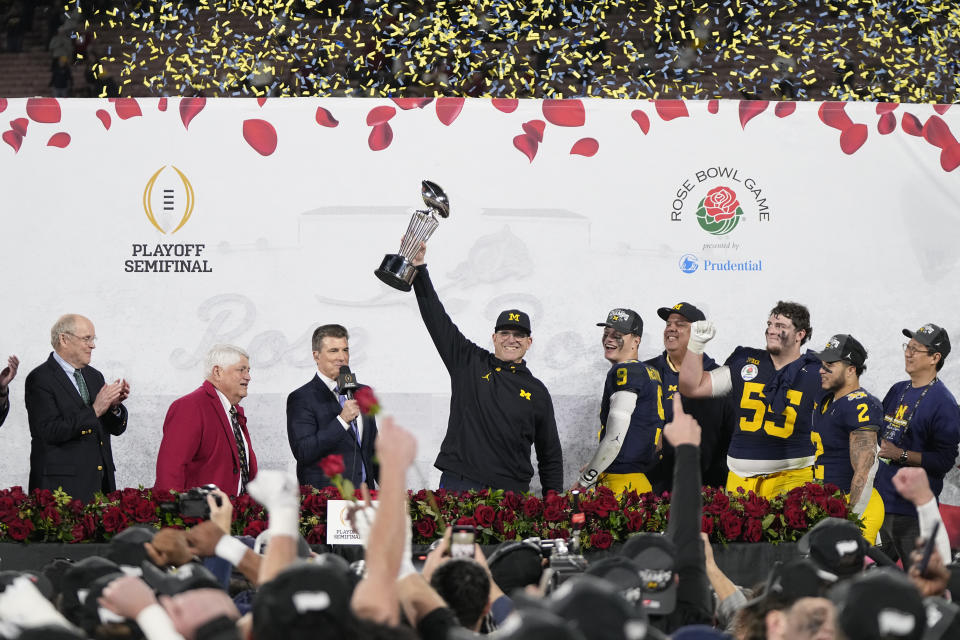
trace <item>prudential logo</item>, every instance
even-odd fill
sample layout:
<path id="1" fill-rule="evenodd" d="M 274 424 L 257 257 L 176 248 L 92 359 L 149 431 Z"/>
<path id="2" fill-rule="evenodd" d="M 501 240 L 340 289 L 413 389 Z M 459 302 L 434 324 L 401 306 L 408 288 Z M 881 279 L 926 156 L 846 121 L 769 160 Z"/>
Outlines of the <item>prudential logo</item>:
<path id="1" fill-rule="evenodd" d="M 696 255 L 687 253 L 680 258 L 679 267 L 682 272 L 687 274 L 691 274 L 697 271 L 699 267 L 699 261 Z"/>

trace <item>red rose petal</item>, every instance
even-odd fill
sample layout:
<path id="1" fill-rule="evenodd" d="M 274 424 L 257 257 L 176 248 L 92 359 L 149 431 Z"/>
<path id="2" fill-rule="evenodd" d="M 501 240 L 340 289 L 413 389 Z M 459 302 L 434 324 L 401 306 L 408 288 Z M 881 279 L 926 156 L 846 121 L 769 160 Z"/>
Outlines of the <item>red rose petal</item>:
<path id="1" fill-rule="evenodd" d="M 587 157 L 591 157 L 596 154 L 599 148 L 598 141 L 592 138 L 582 138 L 575 143 L 571 149 L 570 154 L 573 155 L 581 155 Z"/>
<path id="2" fill-rule="evenodd" d="M 138 117 L 142 115 L 140 107 L 135 98 L 118 98 L 115 103 L 115 108 L 117 115 L 120 119 L 125 120 L 134 117 Z"/>
<path id="3" fill-rule="evenodd" d="M 549 99 L 542 102 L 542 111 L 544 116 L 547 121 L 558 126 L 573 127 L 583 126 L 585 122 L 585 111 L 581 100 L 561 100 Z"/>
<path id="4" fill-rule="evenodd" d="M 391 144 L 393 137 L 392 129 L 388 122 L 383 122 L 378 124 L 374 125 L 368 139 L 369 148 L 374 151 L 379 151 L 385 149 Z"/>
<path id="5" fill-rule="evenodd" d="M 71 138 L 69 134 L 65 132 L 59 132 L 50 137 L 48 141 L 47 146 L 51 146 L 55 147 L 64 148 L 69 145 Z"/>
<path id="6" fill-rule="evenodd" d="M 644 134 L 647 135 L 650 127 L 650 120 L 646 113 L 638 109 L 631 112 L 631 117 L 639 126 Z"/>
<path id="7" fill-rule="evenodd" d="M 504 113 L 511 113 L 518 108 L 519 100 L 517 99 L 508 99 L 494 98 L 491 100 L 493 107 Z"/>
<path id="8" fill-rule="evenodd" d="M 775 107 L 774 111 L 776 116 L 780 118 L 784 118 L 794 113 L 796 109 L 796 103 L 792 101 L 787 101 L 785 102 L 778 102 Z"/>
<path id="9" fill-rule="evenodd" d="M 948 172 L 952 171 L 960 165 L 960 144 L 955 144 L 942 150 L 940 161 L 943 169 Z"/>
<path id="10" fill-rule="evenodd" d="M 259 106 L 262 107 L 268 99 L 265 97 L 258 97 L 257 100 Z"/>
<path id="11" fill-rule="evenodd" d="M 158 110 L 162 112 L 166 112 L 168 104 L 168 99 L 165 97 L 163 97 L 159 99 L 158 104 Z"/>
<path id="12" fill-rule="evenodd" d="M 714 114 L 718 113 L 719 107 L 719 100 L 713 99 L 708 102 L 707 108 L 709 113 Z"/>
<path id="13" fill-rule="evenodd" d="M 332 128 L 338 126 L 339 123 L 326 108 L 318 107 L 315 116 L 317 123 L 322 126 Z"/>
<path id="14" fill-rule="evenodd" d="M 881 135 L 888 135 L 896 129 L 896 116 L 891 112 L 886 112 L 881 115 L 877 125 L 878 131 Z"/>
<path id="15" fill-rule="evenodd" d="M 181 120 L 185 128 L 188 129 L 191 122 L 200 112 L 205 106 L 206 99 L 202 97 L 196 98 L 188 97 L 180 99 L 179 109 Z"/>
<path id="16" fill-rule="evenodd" d="M 2 140 L 8 144 L 13 148 L 15 152 L 18 152 L 22 142 L 22 136 L 15 131 L 9 130 L 2 134 Z"/>
<path id="17" fill-rule="evenodd" d="M 396 115 L 396 109 L 389 106 L 379 106 L 372 109 L 368 114 L 366 120 L 366 124 L 369 126 L 374 126 L 388 122 L 392 118 Z"/>
<path id="18" fill-rule="evenodd" d="M 523 123 L 522 128 L 525 133 L 533 137 L 537 143 L 543 142 L 543 135 L 545 128 L 545 122 L 541 120 L 533 120 Z"/>
<path id="19" fill-rule="evenodd" d="M 949 126 L 940 118 L 934 115 L 929 117 L 922 130 L 922 134 L 923 138 L 933 145 L 939 148 L 944 149 L 956 144 L 956 140 L 950 131 Z"/>
<path id="20" fill-rule="evenodd" d="M 918 118 L 914 115 L 910 113 L 905 113 L 902 117 L 901 125 L 904 132 L 914 136 L 921 136 L 923 127 Z"/>
<path id="21" fill-rule="evenodd" d="M 454 122 L 459 115 L 464 105 L 465 99 L 461 97 L 440 97 L 436 103 L 436 112 L 439 120 L 447 127 Z"/>
<path id="22" fill-rule="evenodd" d="M 945 114 L 949 110 L 952 105 L 950 104 L 937 104 L 933 106 L 935 112 L 941 115 Z"/>
<path id="23" fill-rule="evenodd" d="M 416 108 L 422 108 L 429 104 L 434 99 L 430 98 L 392 98 L 392 101 L 403 110 L 408 110 Z"/>
<path id="24" fill-rule="evenodd" d="M 61 117 L 61 113 L 60 106 L 56 98 L 30 98 L 27 102 L 26 112 L 29 118 L 37 122 L 44 123 L 55 123 L 60 121 Z"/>
<path id="25" fill-rule="evenodd" d="M 900 103 L 878 103 L 876 106 L 876 112 L 879 116 L 893 111 L 897 109 Z"/>
<path id="26" fill-rule="evenodd" d="M 742 128 L 745 129 L 746 124 L 752 119 L 764 111 L 767 107 L 769 103 L 768 101 L 753 100 L 741 100 L 739 106 L 739 118 Z"/>
<path id="27" fill-rule="evenodd" d="M 683 117 L 689 117 L 686 105 L 682 100 L 654 100 L 656 110 L 660 118 L 665 121 L 669 121 L 676 118 Z"/>
<path id="28" fill-rule="evenodd" d="M 106 129 L 109 130 L 111 125 L 111 116 L 107 111 L 103 109 L 96 110 L 96 115 Z"/>
<path id="29" fill-rule="evenodd" d="M 842 132 L 840 138 L 840 145 L 843 152 L 849 155 L 857 151 L 865 142 L 868 136 L 868 127 L 864 124 L 853 124 Z"/>
<path id="30" fill-rule="evenodd" d="M 25 137 L 29 121 L 27 118 L 18 118 L 9 122 L 12 130 L 22 137 Z"/>
<path id="31" fill-rule="evenodd" d="M 532 162 L 537 153 L 538 145 L 536 138 L 528 134 L 524 134 L 513 137 L 513 143 L 514 147 L 521 151 L 524 155 L 528 157 L 529 161 Z"/>
<path id="32" fill-rule="evenodd" d="M 266 121 L 261 119 L 248 119 L 243 122 L 243 126 L 242 133 L 244 138 L 251 147 L 263 156 L 269 156 L 274 152 L 277 146 L 277 135 L 273 125 Z"/>
<path id="33" fill-rule="evenodd" d="M 852 122 L 849 117 L 844 111 L 845 103 L 831 102 L 824 102 L 818 110 L 818 116 L 823 123 L 842 132 L 851 126 Z"/>
<path id="34" fill-rule="evenodd" d="M 6 110 L 8 103 L 7 99 L 5 98 L 0 98 L 0 113 L 1 113 Z"/>

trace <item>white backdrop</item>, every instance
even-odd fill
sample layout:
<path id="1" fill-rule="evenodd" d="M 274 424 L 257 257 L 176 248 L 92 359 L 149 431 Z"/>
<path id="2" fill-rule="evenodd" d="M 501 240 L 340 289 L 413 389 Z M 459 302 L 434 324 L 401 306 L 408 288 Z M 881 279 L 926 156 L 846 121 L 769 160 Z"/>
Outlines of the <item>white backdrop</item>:
<path id="1" fill-rule="evenodd" d="M 0 434 L 5 456 L 0 485 L 27 484 L 29 444 L 22 381 L 49 354 L 49 328 L 61 313 L 79 312 L 93 319 L 99 339 L 92 363 L 110 379 L 123 376 L 132 384 L 129 431 L 114 442 L 120 486 L 152 485 L 163 416 L 171 400 L 199 386 L 201 356 L 213 342 L 230 341 L 252 351 L 252 380 L 245 404 L 261 467 L 286 468 L 292 461 L 285 435 L 285 396 L 313 374 L 309 337 L 316 325 L 336 321 L 349 327 L 356 377 L 376 388 L 389 411 L 419 435 L 418 474 L 407 479 L 411 486 L 434 485 L 439 475 L 431 466 L 447 423 L 449 379 L 421 323 L 413 296 L 383 286 L 372 274 L 385 253 L 395 253 L 424 178 L 440 184 L 450 196 L 451 212 L 431 241 L 427 259 L 442 299 L 464 333 L 487 347 L 497 311 L 514 305 L 530 311 L 534 332 L 528 364 L 554 395 L 569 481 L 592 450 L 604 371 L 598 323 L 612 306 L 634 307 L 647 323 L 640 356 L 651 357 L 661 350 L 661 326 L 655 308 L 685 300 L 702 307 L 719 328 L 710 353 L 721 360 L 738 344 L 761 346 L 767 312 L 780 299 L 798 300 L 811 308 L 816 349 L 833 333 L 853 332 L 871 352 L 863 384 L 880 397 L 903 373 L 900 329 L 935 321 L 960 341 L 956 297 L 958 217 L 958 146 L 948 129 L 960 126 L 956 111 L 920 104 L 890 108 L 867 103 L 775 105 L 755 102 L 545 101 L 441 100 L 418 106 L 409 101 L 347 99 L 193 100 L 8 100 L 0 111 L 10 125 L 0 145 L 3 279 L 0 354 L 18 353 L 22 371 L 12 386 L 12 411 Z M 208 273 L 136 273 L 141 244 L 152 253 L 157 245 L 201 245 Z M 699 226 L 695 210 L 709 189 L 724 185 L 736 192 L 743 214 L 732 232 L 714 237 Z M 960 368 L 951 356 L 941 378 L 960 392 Z M 716 265 L 740 265 L 743 270 L 719 270 Z"/>

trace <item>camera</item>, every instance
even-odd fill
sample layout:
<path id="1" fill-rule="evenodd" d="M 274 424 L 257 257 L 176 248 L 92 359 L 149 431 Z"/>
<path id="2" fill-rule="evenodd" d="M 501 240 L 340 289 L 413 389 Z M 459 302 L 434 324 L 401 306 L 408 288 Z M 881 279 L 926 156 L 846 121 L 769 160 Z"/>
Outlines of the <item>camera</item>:
<path id="1" fill-rule="evenodd" d="M 207 502 L 207 496 L 219 488 L 213 484 L 208 484 L 192 488 L 179 495 L 178 503 L 178 507 L 180 515 L 185 518 L 195 518 L 208 519 L 210 516 L 210 508 Z M 220 496 L 214 496 L 218 506 L 222 506 L 222 502 Z"/>
<path id="2" fill-rule="evenodd" d="M 578 553 L 578 542 L 576 538 L 571 539 L 570 544 L 564 539 L 552 539 L 528 538 L 523 541 L 535 544 L 539 547 L 542 557 L 548 560 L 548 571 L 544 572 L 548 582 L 545 586 L 549 592 L 573 576 L 583 573 L 587 567 L 587 562 L 583 555 Z"/>

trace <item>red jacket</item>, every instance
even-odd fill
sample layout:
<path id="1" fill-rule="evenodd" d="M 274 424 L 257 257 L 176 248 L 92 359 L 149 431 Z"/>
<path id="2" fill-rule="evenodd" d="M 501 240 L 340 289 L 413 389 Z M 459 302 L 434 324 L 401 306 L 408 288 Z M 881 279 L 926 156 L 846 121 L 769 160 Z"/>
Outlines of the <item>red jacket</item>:
<path id="1" fill-rule="evenodd" d="M 200 388 L 174 401 L 168 410 L 163 424 L 163 436 L 157 458 L 155 488 L 182 491 L 205 484 L 215 484 L 230 496 L 237 495 L 240 476 L 240 465 L 234 432 L 215 388 L 209 381 L 204 381 Z M 239 422 L 245 439 L 249 469 L 249 479 L 253 479 L 257 472 L 257 461 L 246 425 L 243 409 L 238 407 Z"/>

